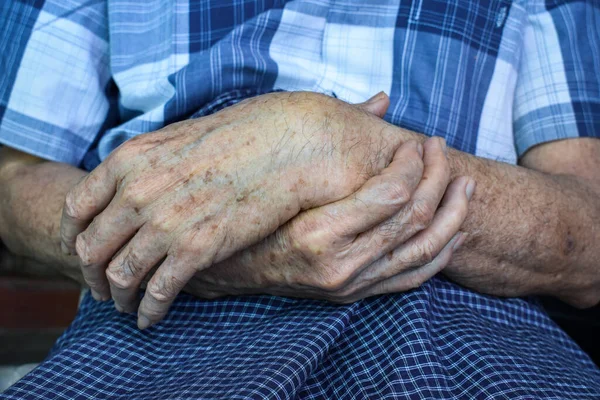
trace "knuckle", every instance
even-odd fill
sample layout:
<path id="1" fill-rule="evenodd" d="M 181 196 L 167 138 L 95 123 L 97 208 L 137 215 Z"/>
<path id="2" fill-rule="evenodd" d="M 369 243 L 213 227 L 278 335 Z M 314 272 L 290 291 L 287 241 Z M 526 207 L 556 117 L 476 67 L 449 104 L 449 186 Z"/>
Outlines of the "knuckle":
<path id="1" fill-rule="evenodd" d="M 91 251 L 86 236 L 83 234 L 79 234 L 76 239 L 75 247 L 77 255 L 79 256 L 82 262 L 83 266 L 88 266 L 94 264 L 96 260 Z"/>
<path id="2" fill-rule="evenodd" d="M 160 234 L 166 234 L 172 231 L 176 224 L 176 219 L 171 216 L 169 213 L 164 213 L 160 216 L 152 216 L 147 223 L 151 231 Z"/>
<path id="3" fill-rule="evenodd" d="M 144 270 L 142 261 L 131 251 L 122 261 L 123 262 L 115 263 L 114 261 L 110 263 L 106 273 L 108 279 L 115 287 L 122 289 L 128 289 L 134 286 L 137 278 L 141 278 Z"/>
<path id="4" fill-rule="evenodd" d="M 416 260 L 420 265 L 424 265 L 429 263 L 433 261 L 433 260 L 437 254 L 437 250 L 435 245 L 431 239 L 427 238 L 427 239 L 423 240 L 422 244 L 417 246 L 417 255 Z"/>
<path id="5" fill-rule="evenodd" d="M 144 204 L 145 198 L 145 192 L 135 185 L 129 184 L 123 187 L 121 196 L 122 200 L 127 206 L 134 207 L 140 207 Z"/>
<path id="6" fill-rule="evenodd" d="M 381 186 L 379 195 L 381 199 L 387 203 L 396 204 L 403 204 L 407 203 L 410 199 L 412 195 L 407 187 L 403 182 L 399 181 L 389 181 Z"/>
<path id="7" fill-rule="evenodd" d="M 344 289 L 349 278 L 349 274 L 345 272 L 342 268 L 341 270 L 336 270 L 324 275 L 320 280 L 317 285 L 320 289 L 328 293 L 340 292 Z"/>
<path id="8" fill-rule="evenodd" d="M 404 269 L 415 267 L 422 266 L 431 262 L 434 258 L 434 252 L 431 245 L 429 240 L 425 240 L 424 242 L 420 243 L 416 243 L 412 245 L 405 253 L 398 256 L 398 262 L 402 267 Z"/>
<path id="9" fill-rule="evenodd" d="M 406 224 L 400 221 L 395 218 L 392 218 L 380 225 L 377 229 L 378 236 L 385 238 L 394 238 L 406 228 Z"/>
<path id="10" fill-rule="evenodd" d="M 302 232 L 298 232 L 290 239 L 293 249 L 302 253 L 308 257 L 313 258 L 321 256 L 325 249 L 326 249 L 333 243 L 332 235 L 335 235 L 330 230 L 319 227 L 307 227 Z"/>
<path id="11" fill-rule="evenodd" d="M 78 205 L 77 197 L 74 191 L 70 190 L 67 194 L 65 198 L 64 209 L 64 213 L 69 217 L 75 219 L 80 219 L 82 214 Z"/>
<path id="12" fill-rule="evenodd" d="M 126 276 L 122 273 L 118 272 L 117 273 L 118 269 L 110 268 L 110 266 L 106 273 L 107 278 L 112 285 L 119 289 L 129 289 L 133 287 L 133 281 Z"/>
<path id="13" fill-rule="evenodd" d="M 155 284 L 148 287 L 147 292 L 157 303 L 168 304 L 175 296 L 184 285 L 184 284 L 178 277 L 174 276 L 169 276 L 161 279 Z"/>
<path id="14" fill-rule="evenodd" d="M 208 250 L 215 245 L 218 240 L 217 233 L 208 237 L 213 237 L 213 241 L 207 240 L 208 231 L 205 223 L 201 222 L 195 222 L 186 230 L 175 238 L 170 248 L 169 255 L 178 258 L 195 254 L 198 254 L 198 251 Z M 221 226 L 220 221 L 215 223 L 216 225 Z"/>
<path id="15" fill-rule="evenodd" d="M 412 205 L 411 212 L 411 216 L 412 224 L 420 230 L 425 229 L 430 223 L 434 216 L 435 210 L 428 202 L 424 201 L 417 201 Z"/>
<path id="16" fill-rule="evenodd" d="M 262 248 L 267 249 L 264 254 L 274 254 L 268 258 L 271 264 L 275 262 L 281 262 L 281 260 L 288 260 L 298 255 L 292 245 L 292 238 L 289 229 L 285 226 L 279 229 L 272 235 L 265 240 Z"/>
<path id="17" fill-rule="evenodd" d="M 149 295 L 156 303 L 163 304 L 168 302 L 170 298 L 169 295 L 164 286 L 160 285 L 161 286 L 152 286 L 147 288 L 146 295 Z"/>
<path id="18" fill-rule="evenodd" d="M 121 265 L 121 269 L 124 274 L 128 276 L 139 276 L 144 271 L 144 267 L 145 263 L 144 263 L 142 258 L 134 251 L 130 250 Z"/>

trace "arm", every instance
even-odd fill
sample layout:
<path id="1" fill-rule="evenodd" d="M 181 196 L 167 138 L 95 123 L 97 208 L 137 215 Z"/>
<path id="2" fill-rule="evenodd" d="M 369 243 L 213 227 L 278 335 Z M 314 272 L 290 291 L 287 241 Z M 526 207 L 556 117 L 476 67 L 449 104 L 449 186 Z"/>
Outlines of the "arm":
<path id="1" fill-rule="evenodd" d="M 457 153 L 450 154 L 453 173 L 459 174 L 469 170 L 479 184 L 465 228 L 473 233 L 446 273 L 457 281 L 481 291 L 501 295 L 550 294 L 576 306 L 591 306 L 600 300 L 600 273 L 597 262 L 600 251 L 598 247 L 600 215 L 598 197 L 598 176 L 593 176 L 599 167 L 600 143 L 588 138 L 599 136 L 600 87 L 597 72 L 599 65 L 596 51 L 599 37 L 593 30 L 573 29 L 574 24 L 587 18 L 597 18 L 599 10 L 592 1 L 556 1 L 546 7 L 526 3 L 527 17 L 523 30 L 523 42 L 512 106 L 513 129 L 516 149 L 521 158 L 520 168 Z"/>
<path id="2" fill-rule="evenodd" d="M 69 189 L 87 173 L 69 165 L 46 161 L 12 149 L 5 147 L 0 149 L 0 238 L 9 251 L 15 254 L 39 261 L 43 267 L 55 270 L 82 282 L 78 257 L 63 255 L 60 248 L 60 218 L 65 196 Z"/>
<path id="3" fill-rule="evenodd" d="M 600 140 L 582 138 L 548 143 L 533 148 L 521 159 L 521 166 L 515 166 L 483 159 L 457 151 L 450 151 L 449 158 L 453 176 L 468 175 L 477 180 L 478 186 L 470 205 L 469 214 L 461 229 L 471 234 L 445 270 L 446 275 L 460 283 L 486 293 L 504 296 L 516 296 L 532 294 L 543 294 L 555 296 L 572 305 L 580 307 L 592 306 L 600 301 L 600 208 L 600 178 L 597 173 L 600 168 Z M 410 134 L 413 138 L 425 138 L 421 135 Z"/>
<path id="4" fill-rule="evenodd" d="M 60 7 L 43 7 L 32 2 L 11 2 L 0 11 L 0 20 L 10 15 L 11 24 L 4 24 L 0 32 L 0 42 L 15 43 L 14 38 L 19 38 L 19 45 L 6 45 L 0 57 L 2 76 L 0 80 L 0 115 L 0 144 L 7 146 L 0 149 L 0 236 L 9 251 L 61 267 L 68 266 L 74 271 L 77 265 L 74 258 L 64 258 L 56 247 L 62 206 L 67 190 L 86 173 L 68 165 L 79 165 L 101 132 L 118 122 L 117 91 L 111 80 L 109 63 L 108 13 L 105 1 L 74 0 Z M 94 20 L 94 30 L 76 21 Z M 11 148 L 35 155 L 39 158 L 24 154 Z M 70 18 L 76 14 L 80 19 Z"/>
<path id="5" fill-rule="evenodd" d="M 435 266 L 457 282 L 478 291 L 501 296 L 521 296 L 531 294 L 542 294 L 555 296 L 572 305 L 582 307 L 591 306 L 598 302 L 600 294 L 600 248 L 596 245 L 600 240 L 600 180 L 595 172 L 600 169 L 600 141 L 592 139 L 572 139 L 539 145 L 528 152 L 517 166 L 485 159 L 452 149 L 448 150 L 448 169 L 453 180 L 460 176 L 471 176 L 478 184 L 468 207 L 470 212 L 459 230 L 467 233 L 464 244 L 453 252 L 449 262 L 439 263 L 440 258 L 444 259 L 446 240 L 439 240 L 449 225 L 437 232 L 433 228 L 436 224 L 437 202 L 412 199 L 405 209 L 411 210 L 409 216 L 403 211 L 386 221 L 385 236 L 353 251 L 346 250 L 330 254 L 313 249 L 335 249 L 345 242 L 343 236 L 332 234 L 342 222 L 352 221 L 351 215 L 336 219 L 332 225 L 327 206 L 322 211 L 297 217 L 287 229 L 280 230 L 277 239 L 239 254 L 205 273 L 198 274 L 192 289 L 197 294 L 210 297 L 227 294 L 256 292 L 256 286 L 267 292 L 288 285 L 296 270 L 301 270 L 301 283 L 313 289 L 312 298 L 320 290 L 329 300 L 345 302 L 368 296 L 368 291 L 354 289 L 357 285 L 357 275 L 368 280 L 375 276 L 386 279 L 392 270 L 400 285 L 387 285 L 378 293 L 403 291 L 420 284 L 431 275 L 413 276 L 409 274 Z M 285 278 L 267 278 L 253 271 L 256 266 L 281 272 L 287 264 L 295 266 Z M 427 136 L 387 125 L 402 140 L 427 141 Z M 407 240 L 415 231 L 407 235 L 405 230 L 427 227 L 417 235 L 423 241 Z M 292 284 L 287 295 L 302 295 L 301 290 Z M 311 271 L 317 271 L 317 278 L 307 284 L 305 276 L 311 277 Z M 329 285 L 333 270 L 341 277 Z M 397 239 L 397 243 L 382 252 L 387 242 Z M 323 222 L 329 227 L 322 232 Z M 310 265 L 299 268 L 304 262 Z"/>

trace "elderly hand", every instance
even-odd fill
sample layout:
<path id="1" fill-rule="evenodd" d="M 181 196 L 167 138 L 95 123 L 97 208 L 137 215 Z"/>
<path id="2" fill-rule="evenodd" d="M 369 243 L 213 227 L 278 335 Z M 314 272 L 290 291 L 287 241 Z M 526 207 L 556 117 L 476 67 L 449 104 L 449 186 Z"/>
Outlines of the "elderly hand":
<path id="1" fill-rule="evenodd" d="M 444 139 L 432 138 L 425 143 L 423 163 L 421 159 L 422 151 L 415 142 L 407 142 L 397 151 L 392 163 L 355 193 L 340 201 L 301 213 L 265 240 L 197 274 L 185 290 L 200 297 L 211 298 L 225 295 L 263 293 L 288 296 L 313 298 L 345 303 L 380 294 L 404 291 L 418 286 L 448 265 L 453 252 L 464 242 L 465 234 L 459 230 L 467 214 L 469 199 L 473 192 L 475 181 L 462 176 L 451 183 Z"/>
<path id="2" fill-rule="evenodd" d="M 82 261 L 82 272 L 96 299 L 109 299 L 111 292 L 118 309 L 132 303 L 142 280 L 155 265 L 160 265 L 150 280 L 138 311 L 138 325 L 143 328 L 163 317 L 177 294 L 196 273 L 264 239 L 299 212 L 342 199 L 357 190 L 364 182 L 387 166 L 402 142 L 401 134 L 373 114 L 382 116 L 389 102 L 385 95 L 373 98 L 370 102 L 355 106 L 321 95 L 309 93 L 273 93 L 248 100 L 206 118 L 173 124 L 153 133 L 141 135 L 123 144 L 67 194 L 61 225 L 62 250 L 78 254 Z M 406 191 L 393 192 L 404 200 Z"/>

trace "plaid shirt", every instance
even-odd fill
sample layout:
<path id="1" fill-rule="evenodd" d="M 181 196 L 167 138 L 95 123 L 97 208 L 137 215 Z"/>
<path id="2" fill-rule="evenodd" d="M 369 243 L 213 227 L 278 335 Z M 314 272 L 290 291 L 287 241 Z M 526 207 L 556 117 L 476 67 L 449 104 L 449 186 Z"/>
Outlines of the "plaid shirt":
<path id="1" fill-rule="evenodd" d="M 124 140 L 191 116 L 202 116 L 254 94 L 276 90 L 306 90 L 326 93 L 351 102 L 360 102 L 382 89 L 391 96 L 388 122 L 430 135 L 444 136 L 452 147 L 483 157 L 513 163 L 532 146 L 557 139 L 600 136 L 600 6 L 597 0 L 373 0 L 368 2 L 323 0 L 290 1 L 264 0 L 156 0 L 140 2 L 121 0 L 5 0 L 0 6 L 0 143 L 46 158 L 92 169 Z M 362 300 L 351 305 L 337 306 L 317 301 L 260 296 L 204 301 L 180 294 L 165 321 L 147 330 L 136 330 L 135 316 L 118 314 L 110 303 L 97 303 L 87 294 L 76 318 L 44 363 L 1 396 L 5 398 L 109 398 L 140 399 L 195 398 L 259 399 L 386 398 L 600 398 L 600 372 L 587 356 L 551 321 L 534 299 L 503 299 L 475 293 L 437 276 L 414 291 Z"/>

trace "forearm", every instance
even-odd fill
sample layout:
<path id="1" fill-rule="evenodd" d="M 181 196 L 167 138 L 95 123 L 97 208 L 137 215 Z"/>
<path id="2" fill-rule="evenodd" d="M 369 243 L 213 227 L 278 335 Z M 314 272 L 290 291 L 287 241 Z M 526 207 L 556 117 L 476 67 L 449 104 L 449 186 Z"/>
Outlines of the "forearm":
<path id="1" fill-rule="evenodd" d="M 555 296 L 573 305 L 585 307 L 597 303 L 600 299 L 600 214 L 599 190 L 592 181 L 570 175 L 552 175 L 525 168 L 476 157 L 450 148 L 449 155 L 453 177 L 470 176 L 476 180 L 477 188 L 470 204 L 469 214 L 462 229 L 470 235 L 445 271 L 446 275 L 462 284 L 486 293 L 505 296 L 517 296 L 531 294 L 542 294 Z M 407 136 L 423 140 L 425 136 L 404 131 Z"/>
<path id="2" fill-rule="evenodd" d="M 2 149 L 0 156 L 0 238 L 8 250 L 15 254 L 35 260 L 73 278 L 80 280 L 78 257 L 63 255 L 60 248 L 60 219 L 65 196 L 68 190 L 85 175 L 85 171 L 63 164 L 41 161 L 9 149 Z"/>

